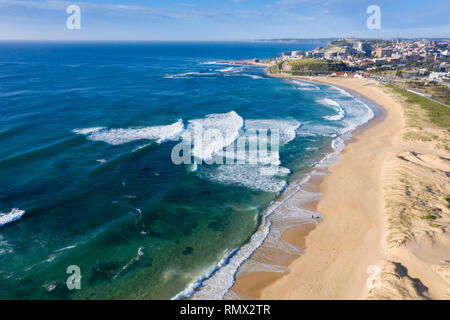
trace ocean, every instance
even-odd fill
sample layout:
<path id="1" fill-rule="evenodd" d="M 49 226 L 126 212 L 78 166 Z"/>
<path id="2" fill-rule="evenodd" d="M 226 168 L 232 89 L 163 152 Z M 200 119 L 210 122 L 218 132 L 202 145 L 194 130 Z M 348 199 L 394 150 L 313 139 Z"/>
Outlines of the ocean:
<path id="1" fill-rule="evenodd" d="M 232 284 L 234 275 L 241 264 L 265 238 L 254 236 L 265 221 L 265 214 L 280 194 L 297 185 L 319 164 L 342 148 L 342 137 L 375 115 L 365 101 L 339 88 L 300 80 L 286 80 L 267 77 L 262 67 L 247 65 L 223 65 L 222 60 L 277 57 L 286 50 L 311 50 L 318 44 L 223 42 L 219 43 L 119 42 L 113 43 L 1 42 L 0 51 L 0 299 L 182 299 L 196 294 L 208 298 L 222 298 Z M 222 154 L 245 135 L 245 130 L 268 130 L 279 134 L 279 153 L 270 153 L 269 162 L 208 164 L 207 160 Z M 202 163 L 173 163 L 173 150 L 181 142 L 188 142 L 195 123 L 220 133 L 228 132 L 227 138 L 219 141 L 206 141 L 197 157 Z M 75 265 L 80 274 L 79 289 L 68 289 L 67 280 L 72 274 Z"/>

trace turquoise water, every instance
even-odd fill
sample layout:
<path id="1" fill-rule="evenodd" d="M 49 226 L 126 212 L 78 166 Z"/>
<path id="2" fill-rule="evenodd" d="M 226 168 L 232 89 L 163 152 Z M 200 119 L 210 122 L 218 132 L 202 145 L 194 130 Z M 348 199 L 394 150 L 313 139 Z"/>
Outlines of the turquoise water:
<path id="1" fill-rule="evenodd" d="M 224 59 L 268 58 L 280 55 L 282 51 L 312 49 L 311 45 L 239 43 L 0 43 L 0 249 L 0 299 L 169 299 L 184 291 L 183 297 L 202 285 L 200 280 L 210 275 L 220 260 L 226 264 L 227 258 L 249 240 L 261 221 L 261 213 L 290 182 L 292 172 L 305 172 L 333 150 L 341 135 L 371 118 L 373 114 L 364 103 L 340 89 L 314 83 L 267 78 L 260 67 L 217 64 Z M 190 130 L 190 124 L 208 123 L 217 130 L 242 129 L 275 129 L 281 132 L 279 163 L 269 166 L 265 164 L 251 165 L 189 164 L 175 165 L 171 158 L 172 150 Z M 80 290 L 68 290 L 66 268 L 71 265 L 78 265 L 82 274 Z M 211 151 L 213 156 L 230 146 L 226 143 Z"/>

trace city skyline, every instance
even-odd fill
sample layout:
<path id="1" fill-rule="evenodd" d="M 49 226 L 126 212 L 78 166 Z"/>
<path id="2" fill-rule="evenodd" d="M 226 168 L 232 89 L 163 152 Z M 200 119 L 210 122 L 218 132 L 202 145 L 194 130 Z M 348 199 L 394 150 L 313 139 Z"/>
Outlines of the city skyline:
<path id="1" fill-rule="evenodd" d="M 450 34 L 450 25 L 445 14 L 450 8 L 449 2 L 438 0 L 429 1 L 425 4 L 419 1 L 400 2 L 355 0 L 350 3 L 340 0 L 317 1 L 295 0 L 232 0 L 212 1 L 200 0 L 185 2 L 180 1 L 108 0 L 73 1 L 49 0 L 30 1 L 0 0 L 0 40 L 121 40 L 222 41 L 285 38 L 338 38 L 342 37 L 365 38 L 447 38 Z M 66 22 L 70 14 L 65 11 L 71 5 L 77 5 L 81 11 L 81 29 L 67 29 Z M 366 24 L 369 14 L 366 9 L 373 4 L 381 9 L 381 29 L 369 29 Z"/>

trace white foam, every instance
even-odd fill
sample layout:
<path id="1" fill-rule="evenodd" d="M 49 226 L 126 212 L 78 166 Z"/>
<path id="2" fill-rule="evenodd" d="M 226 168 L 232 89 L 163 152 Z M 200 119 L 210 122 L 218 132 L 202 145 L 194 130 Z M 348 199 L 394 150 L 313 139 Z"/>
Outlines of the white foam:
<path id="1" fill-rule="evenodd" d="M 342 88 L 331 86 L 336 90 L 342 95 L 348 97 L 354 97 L 351 94 L 343 89 L 340 89 Z"/>
<path id="2" fill-rule="evenodd" d="M 74 129 L 73 132 L 79 134 L 86 135 L 102 130 L 106 128 L 104 127 L 92 127 L 92 128 Z"/>
<path id="3" fill-rule="evenodd" d="M 135 152 L 144 148 L 152 144 L 150 143 L 146 143 L 148 144 L 145 144 L 138 146 L 131 151 L 134 152 Z"/>
<path id="4" fill-rule="evenodd" d="M 72 131 L 76 133 L 87 135 L 89 140 L 105 142 L 112 145 L 118 145 L 123 144 L 137 140 L 155 140 L 159 143 L 176 139 L 184 129 L 183 121 L 181 119 L 171 125 L 161 126 L 157 126 L 137 128 L 120 129 L 108 129 L 101 127 L 82 129 L 76 129 Z"/>
<path id="5" fill-rule="evenodd" d="M 232 67 L 231 67 L 219 70 L 219 71 L 223 73 L 223 75 L 228 76 L 232 76 L 237 74 L 240 75 L 242 74 L 238 74 L 243 71 L 244 69 L 244 67 L 242 66 L 237 66 L 239 67 L 234 66 Z"/>
<path id="6" fill-rule="evenodd" d="M 278 166 L 264 166 L 259 168 L 259 174 L 263 176 L 286 176 L 292 172 L 288 169 L 284 167 Z"/>
<path id="7" fill-rule="evenodd" d="M 219 153 L 218 156 L 219 157 L 223 156 L 224 160 L 222 161 L 228 165 L 230 165 L 234 163 L 238 164 L 257 165 L 265 165 L 278 166 L 281 164 L 280 161 L 279 152 L 276 151 L 264 152 L 256 150 L 245 150 L 245 152 L 228 153 L 230 152 Z M 231 155 L 230 161 L 227 156 Z"/>
<path id="8" fill-rule="evenodd" d="M 57 287 L 57 283 L 56 282 L 52 282 L 50 283 L 46 283 L 41 286 L 44 287 L 47 291 L 51 292 L 52 291 Z"/>
<path id="9" fill-rule="evenodd" d="M 249 77 L 253 79 L 264 79 L 262 76 L 249 74 L 239 74 L 242 76 Z"/>
<path id="10" fill-rule="evenodd" d="M 239 136 L 239 130 L 242 129 L 244 122 L 243 118 L 234 111 L 227 112 L 229 113 L 214 114 L 210 114 L 201 119 L 194 119 L 189 121 L 186 130 L 181 135 L 183 140 L 192 144 L 192 153 L 195 158 L 206 160 L 211 159 L 215 154 L 234 142 Z"/>
<path id="11" fill-rule="evenodd" d="M 340 107 L 339 103 L 331 99 L 327 98 L 323 98 L 321 99 L 316 99 L 315 101 L 323 105 L 329 106 Z"/>
<path id="12" fill-rule="evenodd" d="M 235 67 L 228 67 L 226 68 L 217 70 L 220 72 L 228 72 L 232 71 L 236 69 Z"/>
<path id="13" fill-rule="evenodd" d="M 341 121 L 345 126 L 345 128 L 339 132 L 342 135 L 354 130 L 359 126 L 371 120 L 375 115 L 373 111 L 367 104 L 363 102 L 358 99 L 354 99 L 347 101 L 343 102 L 343 105 L 346 111 L 346 117 Z"/>
<path id="14" fill-rule="evenodd" d="M 323 118 L 326 120 L 333 121 L 337 121 L 341 120 L 345 117 L 345 113 L 342 108 L 341 110 L 340 108 L 340 112 L 336 115 L 330 116 L 324 116 Z"/>
<path id="15" fill-rule="evenodd" d="M 365 103 L 358 99 L 355 99 L 355 101 L 356 101 L 362 105 L 364 105 L 363 106 L 367 112 L 366 111 L 365 116 L 362 116 L 361 119 L 362 123 L 368 122 L 368 121 L 372 119 L 375 115 L 372 109 Z"/>
<path id="16" fill-rule="evenodd" d="M 60 252 L 72 249 L 76 247 L 77 247 L 76 243 L 75 245 L 71 245 L 66 247 L 64 247 L 60 249 L 56 250 L 56 252 Z"/>
<path id="17" fill-rule="evenodd" d="M 139 247 L 137 253 L 138 254 L 124 265 L 122 267 L 113 277 L 113 279 L 115 279 L 125 270 L 131 265 L 135 263 L 140 260 L 140 257 L 144 255 L 143 249 L 145 249 L 145 247 Z"/>
<path id="18" fill-rule="evenodd" d="M 334 110 L 338 112 L 338 114 L 337 115 L 327 116 L 322 117 L 326 120 L 335 121 L 341 120 L 345 117 L 346 113 L 345 111 L 339 103 L 334 100 L 327 98 L 322 98 L 324 99 L 320 99 L 314 100 L 318 103 L 326 106 L 330 106 L 334 108 Z"/>
<path id="19" fill-rule="evenodd" d="M 231 164 L 248 164 L 255 165 L 259 164 L 276 166 L 280 165 L 279 152 L 278 150 L 269 150 L 270 147 L 271 139 L 266 136 L 266 145 L 263 145 L 263 139 L 258 136 L 256 131 L 246 131 L 244 135 L 239 136 L 236 142 L 217 153 L 214 159 L 216 164 L 222 163 Z"/>
<path id="20" fill-rule="evenodd" d="M 299 86 L 304 87 L 316 87 L 315 85 L 309 82 L 302 81 L 298 80 L 292 80 L 292 84 L 293 83 Z"/>
<path id="21" fill-rule="evenodd" d="M 201 272 L 199 279 L 192 282 L 182 291 L 178 293 L 178 294 L 171 298 L 171 300 L 176 300 L 185 298 L 190 296 L 195 293 L 196 289 L 200 287 L 204 281 L 214 275 L 214 273 L 228 264 L 228 260 L 238 249 L 234 250 L 226 250 L 219 262 L 215 265 L 207 269 L 207 271 Z"/>
<path id="22" fill-rule="evenodd" d="M 251 189 L 264 191 L 265 192 L 272 192 L 279 193 L 287 186 L 287 182 L 279 177 L 284 176 L 290 172 L 289 169 L 276 166 L 264 166 L 244 164 L 236 164 L 232 165 L 223 165 L 214 168 L 208 167 L 203 167 L 199 172 L 200 177 L 216 182 L 227 185 L 240 185 Z"/>
<path id="23" fill-rule="evenodd" d="M 245 121 L 245 129 L 264 130 L 270 130 L 272 131 L 277 129 L 280 134 L 280 144 L 286 144 L 295 139 L 297 131 L 301 124 L 295 120 L 287 120 L 265 119 L 249 119 Z"/>
<path id="24" fill-rule="evenodd" d="M 335 139 L 334 139 L 331 144 L 333 149 L 334 150 L 339 153 L 344 149 L 345 145 L 345 143 L 343 139 L 339 137 Z"/>
<path id="25" fill-rule="evenodd" d="M 207 72 L 185 72 L 187 73 L 172 74 L 168 74 L 163 77 L 169 79 L 178 78 L 190 78 L 193 76 L 205 76 L 214 75 L 217 73 Z"/>
<path id="26" fill-rule="evenodd" d="M 320 90 L 320 88 L 312 83 L 297 80 L 293 80 L 292 83 L 294 83 L 296 85 L 296 89 L 298 90 L 305 91 L 316 91 Z"/>
<path id="27" fill-rule="evenodd" d="M 335 135 L 340 132 L 341 129 L 342 131 L 342 127 L 333 126 L 331 125 L 319 124 L 311 122 L 305 122 L 302 126 L 297 132 L 297 135 L 302 137 L 317 136 L 331 136 Z"/>
<path id="28" fill-rule="evenodd" d="M 192 78 L 187 76 L 182 76 L 178 74 L 179 75 L 172 75 L 168 74 L 170 75 L 165 75 L 164 78 L 167 79 L 187 79 Z"/>
<path id="29" fill-rule="evenodd" d="M 0 211 L 0 227 L 12 222 L 20 219 L 25 213 L 25 211 L 17 208 L 13 208 L 9 213 L 1 213 Z"/>
<path id="30" fill-rule="evenodd" d="M 335 122 L 335 125 L 322 124 L 311 122 L 307 122 L 303 123 L 302 130 L 298 130 L 297 134 L 304 137 L 313 136 L 324 136 L 337 137 L 349 133 L 361 125 L 371 120 L 374 116 L 373 110 L 365 103 L 357 99 L 337 99 L 338 102 L 329 99 L 328 104 L 331 105 L 339 104 L 345 114 L 340 120 L 339 122 Z M 341 118 L 339 113 L 335 118 L 328 119 L 328 120 Z"/>
<path id="31" fill-rule="evenodd" d="M 190 165 L 188 170 L 191 172 L 193 172 L 197 171 L 198 167 L 197 163 L 194 162 L 194 163 Z"/>
<path id="32" fill-rule="evenodd" d="M 280 178 L 289 174 L 290 170 L 280 166 L 281 163 L 278 149 L 273 149 L 272 143 L 283 145 L 291 141 L 295 138 L 297 129 L 301 124 L 294 120 L 283 120 L 251 119 L 245 121 L 245 129 L 244 134 L 240 135 L 235 142 L 217 153 L 214 158 L 216 164 L 220 163 L 220 166 L 215 166 L 201 167 L 198 173 L 202 178 L 227 185 L 240 185 L 251 189 L 278 193 L 282 191 L 287 185 L 286 181 Z M 257 130 L 272 130 L 266 136 L 266 146 L 262 146 L 261 131 Z M 280 138 L 273 141 L 271 135 L 279 133 Z M 238 150 L 243 147 L 243 150 Z"/>
<path id="33" fill-rule="evenodd" d="M 210 65 L 228 65 L 228 63 L 223 63 L 216 61 L 205 61 L 207 62 L 202 62 L 199 64 Z"/>

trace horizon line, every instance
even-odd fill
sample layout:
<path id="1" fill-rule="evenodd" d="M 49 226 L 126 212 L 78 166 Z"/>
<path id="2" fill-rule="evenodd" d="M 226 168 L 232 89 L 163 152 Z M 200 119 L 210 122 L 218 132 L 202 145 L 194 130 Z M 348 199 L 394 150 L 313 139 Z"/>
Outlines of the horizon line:
<path id="1" fill-rule="evenodd" d="M 450 37 L 400 37 L 396 36 L 394 37 L 327 37 L 305 38 L 266 38 L 244 39 L 189 39 L 188 40 L 184 39 L 162 39 L 164 40 L 158 39 L 0 39 L 0 42 L 262 42 L 264 41 L 269 42 L 273 41 L 283 42 L 303 40 L 307 41 L 310 40 L 325 40 L 344 39 L 367 40 L 393 40 L 397 39 L 408 40 L 417 40 L 421 39 L 426 40 L 450 40 Z"/>

